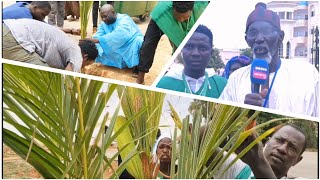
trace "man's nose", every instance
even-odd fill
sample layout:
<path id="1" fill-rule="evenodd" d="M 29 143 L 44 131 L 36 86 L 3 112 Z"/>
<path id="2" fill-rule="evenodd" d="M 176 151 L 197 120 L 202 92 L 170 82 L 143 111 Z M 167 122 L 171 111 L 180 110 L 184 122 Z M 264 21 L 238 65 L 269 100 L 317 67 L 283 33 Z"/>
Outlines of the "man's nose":
<path id="1" fill-rule="evenodd" d="M 200 55 L 199 49 L 196 47 L 192 49 L 191 55 L 197 56 Z"/>
<path id="2" fill-rule="evenodd" d="M 277 147 L 277 151 L 281 153 L 282 154 L 286 154 L 287 153 L 287 149 L 288 147 L 286 143 L 285 143 L 283 144 L 282 144 Z"/>
<path id="3" fill-rule="evenodd" d="M 255 39 L 255 42 L 259 43 L 264 42 L 264 37 L 262 33 L 260 32 L 258 32 Z"/>
<path id="4" fill-rule="evenodd" d="M 164 148 L 163 151 L 164 153 L 168 153 L 169 152 L 169 148 Z"/>

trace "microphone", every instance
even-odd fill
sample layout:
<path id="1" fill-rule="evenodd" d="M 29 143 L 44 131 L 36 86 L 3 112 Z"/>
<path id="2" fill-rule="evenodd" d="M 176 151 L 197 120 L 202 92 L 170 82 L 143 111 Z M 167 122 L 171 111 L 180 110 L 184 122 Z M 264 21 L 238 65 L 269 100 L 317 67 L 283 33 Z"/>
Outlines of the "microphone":
<path id="1" fill-rule="evenodd" d="M 266 84 L 269 72 L 269 67 L 268 62 L 262 59 L 254 59 L 251 65 L 251 69 L 250 76 L 251 82 L 253 86 L 252 87 L 252 92 L 255 93 L 259 93 L 260 89 L 260 85 Z"/>

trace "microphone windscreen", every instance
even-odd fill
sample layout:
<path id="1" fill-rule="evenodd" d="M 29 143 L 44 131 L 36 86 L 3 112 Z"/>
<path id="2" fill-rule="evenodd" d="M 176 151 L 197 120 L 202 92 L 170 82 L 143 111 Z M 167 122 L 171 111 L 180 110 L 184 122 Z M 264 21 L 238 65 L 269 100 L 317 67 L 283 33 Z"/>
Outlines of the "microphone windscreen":
<path id="1" fill-rule="evenodd" d="M 268 76 L 269 72 L 269 67 L 268 62 L 262 59 L 254 59 L 251 65 L 251 70 L 250 74 L 251 82 L 254 84 L 265 84 L 267 81 Z"/>

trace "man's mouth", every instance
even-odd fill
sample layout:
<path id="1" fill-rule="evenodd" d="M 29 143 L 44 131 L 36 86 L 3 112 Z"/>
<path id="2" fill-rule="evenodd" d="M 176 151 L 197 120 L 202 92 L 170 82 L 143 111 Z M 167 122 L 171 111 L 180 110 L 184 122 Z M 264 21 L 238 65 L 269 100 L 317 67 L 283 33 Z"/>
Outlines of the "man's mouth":
<path id="1" fill-rule="evenodd" d="M 168 154 L 164 154 L 160 156 L 160 159 L 170 159 L 170 156 Z"/>
<path id="2" fill-rule="evenodd" d="M 201 63 L 201 61 L 192 61 L 191 64 L 194 65 L 200 65 Z"/>
<path id="3" fill-rule="evenodd" d="M 263 56 L 267 55 L 269 51 L 267 51 L 269 50 L 265 47 L 258 46 L 260 47 L 255 47 L 253 50 L 254 54 L 257 56 Z"/>
<path id="4" fill-rule="evenodd" d="M 284 161 L 283 157 L 282 157 L 279 155 L 275 154 L 271 154 L 272 159 L 278 162 L 279 163 L 284 163 Z"/>
<path id="5" fill-rule="evenodd" d="M 189 60 L 189 64 L 194 65 L 199 65 L 203 63 L 202 61 L 204 61 L 202 59 L 198 58 L 194 58 L 191 60 Z"/>

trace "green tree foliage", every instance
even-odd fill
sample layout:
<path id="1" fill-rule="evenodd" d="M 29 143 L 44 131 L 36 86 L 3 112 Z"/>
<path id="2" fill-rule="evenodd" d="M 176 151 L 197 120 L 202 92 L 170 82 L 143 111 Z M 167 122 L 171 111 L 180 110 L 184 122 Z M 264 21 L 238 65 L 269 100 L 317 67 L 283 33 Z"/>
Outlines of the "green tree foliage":
<path id="1" fill-rule="evenodd" d="M 222 60 L 221 58 L 219 49 L 215 48 L 213 48 L 213 52 L 211 57 L 211 61 L 209 63 L 208 68 L 214 68 L 215 72 L 216 71 L 221 68 L 224 68 L 225 66 L 225 65 Z"/>
<path id="2" fill-rule="evenodd" d="M 318 123 L 313 121 L 306 120 L 304 121 L 291 121 L 290 123 L 297 125 L 299 127 L 305 132 L 307 141 L 308 142 L 307 147 L 308 148 L 318 148 Z M 259 123 L 263 123 L 268 121 L 272 119 L 281 118 L 286 117 L 281 115 L 268 113 L 267 112 L 263 112 L 259 114 L 257 120 Z M 262 128 L 262 132 L 266 131 L 269 128 L 279 125 L 285 122 L 278 121 L 280 122 L 275 122 L 268 125 Z"/>
<path id="3" fill-rule="evenodd" d="M 307 144 L 307 148 L 313 148 L 318 149 L 318 135 L 319 123 L 317 122 L 311 121 L 305 120 L 307 121 L 294 121 L 293 123 L 298 126 L 301 127 L 306 134 Z"/>
<path id="4" fill-rule="evenodd" d="M 203 108 L 202 113 L 202 117 L 206 119 L 207 119 L 213 114 L 212 109 L 212 103 L 207 102 L 205 101 L 194 99 L 194 100 L 190 105 L 188 109 L 189 112 L 192 113 L 196 110 L 197 110 L 201 107 Z"/>
<path id="5" fill-rule="evenodd" d="M 240 55 L 244 55 L 250 58 L 251 59 L 253 59 L 253 55 L 252 50 L 251 48 L 247 48 L 243 49 L 240 49 L 240 53 L 241 51 Z"/>
<path id="6" fill-rule="evenodd" d="M 308 145 L 306 146 L 309 148 L 317 148 L 318 146 L 318 124 L 317 122 L 305 120 L 306 121 L 292 121 L 289 123 L 292 123 L 300 127 L 301 127 L 301 129 L 305 131 L 307 138 Z M 191 113 L 196 110 L 201 108 L 203 109 L 202 113 L 202 117 L 206 119 L 211 117 L 214 112 L 210 106 L 210 103 L 205 101 L 197 100 L 195 99 L 190 105 L 188 109 L 190 113 Z M 257 123 L 259 124 L 273 120 L 271 119 L 285 118 L 286 116 L 264 112 L 261 112 L 257 117 Z M 279 121 L 272 123 L 265 126 L 259 130 L 259 133 L 262 133 L 271 128 L 284 123 L 288 122 L 289 121 Z"/>

